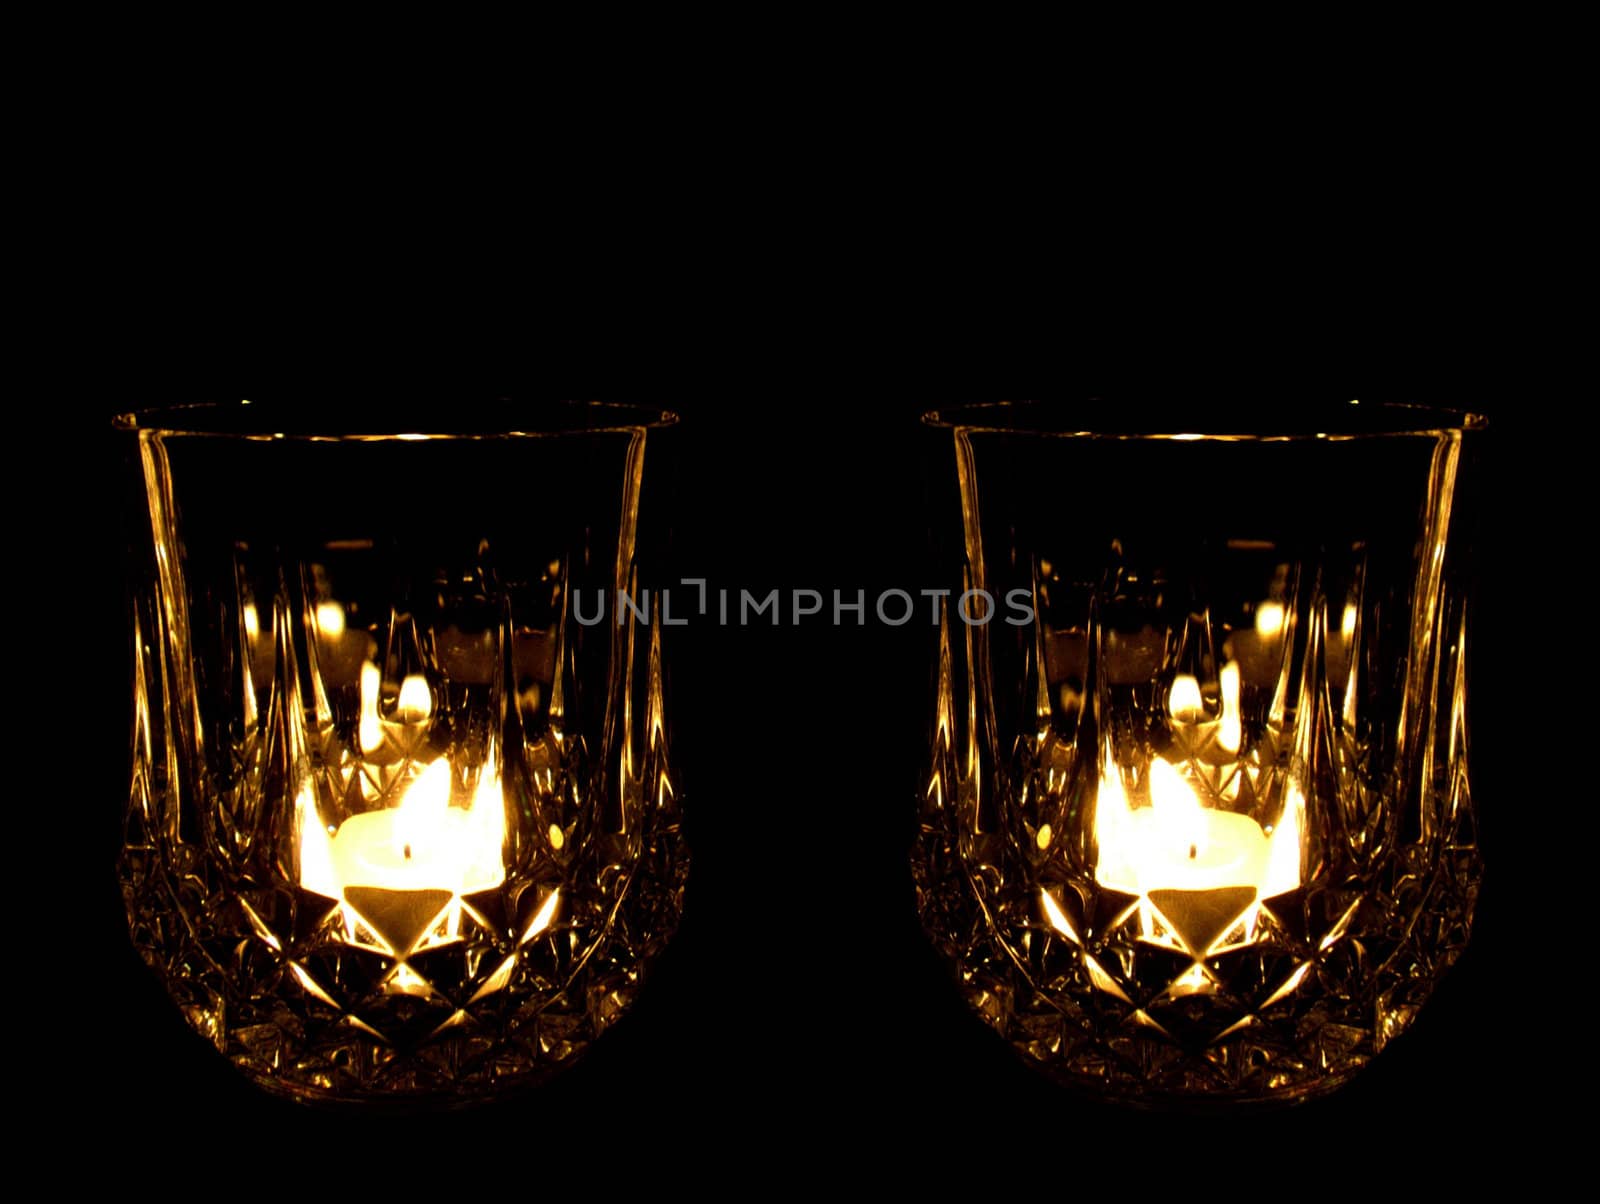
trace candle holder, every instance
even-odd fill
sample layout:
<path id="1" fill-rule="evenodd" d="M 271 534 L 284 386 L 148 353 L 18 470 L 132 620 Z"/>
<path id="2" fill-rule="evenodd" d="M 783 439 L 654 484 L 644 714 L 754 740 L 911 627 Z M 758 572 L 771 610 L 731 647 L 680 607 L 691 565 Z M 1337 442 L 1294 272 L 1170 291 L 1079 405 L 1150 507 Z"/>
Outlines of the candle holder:
<path id="1" fill-rule="evenodd" d="M 661 612 L 648 603 L 663 542 L 660 459 L 674 416 L 619 406 L 517 407 L 515 431 L 470 430 L 449 410 L 388 407 L 370 423 L 339 407 L 327 427 L 246 403 L 125 415 L 119 420 L 134 491 L 133 778 L 119 869 L 133 943 L 194 1029 L 262 1088 L 306 1103 L 389 1100 L 449 1105 L 491 1098 L 564 1066 L 632 1003 L 646 963 L 677 924 L 686 868 L 677 784 L 668 761 Z"/>
<path id="2" fill-rule="evenodd" d="M 1027 404 L 965 407 L 924 417 L 936 440 L 945 572 L 932 754 L 914 857 L 920 915 L 976 1012 L 1032 1062 L 1063 1082 L 1130 1104 L 1301 1100 L 1336 1088 L 1403 1032 L 1467 941 L 1481 872 L 1467 772 L 1467 600 L 1476 416 L 1353 403 L 1284 416 L 1245 413 L 1194 432 L 1147 434 L 1089 426 L 1080 413 Z"/>

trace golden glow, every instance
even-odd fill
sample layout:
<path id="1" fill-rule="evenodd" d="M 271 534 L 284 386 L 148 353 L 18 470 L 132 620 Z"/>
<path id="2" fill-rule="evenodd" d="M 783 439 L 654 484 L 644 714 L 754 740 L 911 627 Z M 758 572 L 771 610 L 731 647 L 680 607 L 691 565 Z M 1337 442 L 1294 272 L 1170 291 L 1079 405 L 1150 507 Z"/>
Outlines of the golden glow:
<path id="1" fill-rule="evenodd" d="M 253 640 L 259 636 L 260 628 L 258 611 L 254 604 L 247 604 L 243 609 L 244 625 L 247 635 Z"/>
<path id="2" fill-rule="evenodd" d="M 1219 1041 L 1236 1033 L 1245 1030 L 1258 1022 L 1254 1014 L 1245 1016 L 1218 1034 L 1214 1041 Z"/>
<path id="3" fill-rule="evenodd" d="M 1193 964 L 1172 982 L 1165 993 L 1169 998 L 1179 998 L 1197 995 L 1206 995 L 1215 994 L 1216 982 L 1203 964 L 1197 961 Z"/>
<path id="4" fill-rule="evenodd" d="M 265 923 L 244 897 L 238 897 L 236 901 L 256 936 L 276 952 L 281 952 L 282 946 L 278 937 Z"/>
<path id="5" fill-rule="evenodd" d="M 1268 830 L 1270 844 L 1265 875 L 1259 887 L 1258 895 L 1265 900 L 1300 886 L 1302 831 L 1304 808 L 1304 799 L 1296 783 L 1291 779 L 1286 789 L 1283 809 L 1277 823 Z"/>
<path id="6" fill-rule="evenodd" d="M 564 833 L 560 825 L 552 823 L 549 827 L 548 832 L 548 840 L 553 850 L 560 850 L 563 846 L 565 842 Z"/>
<path id="7" fill-rule="evenodd" d="M 430 1038 L 449 1030 L 466 1024 L 470 1018 L 466 1010 L 456 1010 L 446 1020 L 442 1022 L 429 1034 Z"/>
<path id="8" fill-rule="evenodd" d="M 501 859 L 501 852 L 506 836 L 504 792 L 498 774 L 487 769 L 474 792 L 471 808 L 468 813 L 471 856 L 485 860 L 491 858 L 498 863 Z"/>
<path id="9" fill-rule="evenodd" d="M 1168 709 L 1173 718 L 1185 722 L 1195 722 L 1204 717 L 1203 701 L 1198 681 L 1194 676 L 1181 674 L 1175 677 L 1169 692 Z"/>
<path id="10" fill-rule="evenodd" d="M 312 788 L 309 782 L 303 785 L 296 799 L 296 820 L 300 829 L 300 877 L 302 886 L 307 890 L 324 896 L 337 898 L 341 891 L 334 868 L 330 832 L 323 825 L 316 805 Z"/>
<path id="11" fill-rule="evenodd" d="M 1149 780 L 1151 802 L 1161 836 L 1177 847 L 1188 846 L 1190 860 L 1196 860 L 1208 850 L 1209 838 L 1205 810 L 1176 768 L 1164 760 L 1157 758 L 1151 762 Z"/>
<path id="12" fill-rule="evenodd" d="M 426 998 L 434 994 L 429 984 L 404 961 L 400 961 L 383 981 L 381 985 L 385 994 L 402 994 L 410 996 Z"/>
<path id="13" fill-rule="evenodd" d="M 1072 924 L 1049 890 L 1041 886 L 1040 893 L 1043 908 L 1051 926 L 1074 943 L 1082 945 L 1082 941 Z"/>
<path id="14" fill-rule="evenodd" d="M 441 830 L 449 807 L 452 781 L 451 769 L 448 762 L 442 758 L 433 763 L 408 787 L 394 816 L 392 826 L 393 852 L 403 860 L 411 860 L 432 843 L 438 841 L 444 834 Z"/>
<path id="15" fill-rule="evenodd" d="M 477 1002 L 483 998 L 504 989 L 509 983 L 517 962 L 518 955 L 514 953 L 505 958 L 478 990 L 474 994 L 469 1001 L 469 1005 Z"/>
<path id="16" fill-rule="evenodd" d="M 1261 1006 L 1263 1010 L 1282 999 L 1294 991 L 1305 977 L 1311 968 L 1311 962 L 1305 962 L 1298 966 L 1290 975 L 1287 980 L 1270 995 Z"/>
<path id="17" fill-rule="evenodd" d="M 427 939 L 454 940 L 459 933 L 461 896 L 492 888 L 504 881 L 503 847 L 506 831 L 504 798 L 499 776 L 491 771 L 480 779 L 469 807 L 451 806 L 454 778 L 449 762 L 442 758 L 428 765 L 405 789 L 398 806 L 349 816 L 332 836 L 316 820 L 315 807 L 302 805 L 301 850 L 301 885 L 329 898 L 345 899 L 348 888 L 378 888 L 392 892 L 448 891 L 454 898 L 440 915 L 440 931 Z M 357 917 L 352 911 L 345 916 L 350 939 L 357 940 Z M 379 931 L 389 931 L 380 915 L 363 916 Z M 369 909 L 375 905 L 370 899 L 359 906 Z"/>
<path id="18" fill-rule="evenodd" d="M 376 664 L 369 660 L 363 663 L 360 674 L 360 713 L 358 737 L 362 753 L 375 752 L 383 743 L 383 730 L 378 717 L 378 701 L 381 684 L 381 673 Z"/>
<path id="19" fill-rule="evenodd" d="M 426 678 L 417 674 L 407 675 L 401 685 L 398 701 L 397 718 L 400 722 L 417 723 L 424 721 L 432 714 L 432 696 Z"/>
<path id="20" fill-rule="evenodd" d="M 1167 1029 L 1141 1008 L 1134 1011 L 1131 1018 L 1141 1026 L 1151 1028 L 1164 1034 L 1170 1035 Z"/>
<path id="21" fill-rule="evenodd" d="M 1230 754 L 1237 754 L 1240 749 L 1242 731 L 1240 709 L 1240 670 L 1237 662 L 1229 661 L 1223 667 L 1220 673 L 1223 709 L 1221 724 L 1217 736 L 1217 744 Z"/>
<path id="22" fill-rule="evenodd" d="M 1286 783 L 1283 806 L 1275 824 L 1265 829 L 1254 817 L 1224 809 L 1238 792 L 1217 794 L 1213 771 L 1234 783 L 1247 767 L 1152 759 L 1142 779 L 1124 776 L 1109 746 L 1102 750 L 1102 773 L 1095 806 L 1096 882 L 1133 898 L 1143 939 L 1201 958 L 1255 941 L 1261 902 L 1299 886 L 1304 799 L 1293 779 Z M 1240 672 L 1232 660 L 1221 670 L 1222 717 L 1209 749 L 1236 757 L 1241 744 Z M 1200 689 L 1192 677 L 1179 676 L 1168 694 L 1175 727 L 1180 727 L 1199 711 Z M 1186 993 L 1211 991 L 1212 987 L 1202 975 L 1181 984 Z"/>
<path id="23" fill-rule="evenodd" d="M 1096 807 L 1097 882 L 1138 897 L 1157 890 L 1206 891 L 1227 888 L 1254 888 L 1256 899 L 1269 898 L 1299 885 L 1302 801 L 1291 784 L 1278 822 L 1269 834 L 1252 817 L 1202 805 L 1178 769 L 1158 758 L 1152 762 L 1149 778 L 1150 807 L 1130 808 L 1115 770 L 1102 779 Z"/>
<path id="24" fill-rule="evenodd" d="M 1041 825 L 1036 835 L 1036 845 L 1041 851 L 1049 848 L 1053 835 L 1052 827 L 1049 823 Z"/>
<path id="25" fill-rule="evenodd" d="M 329 638 L 335 638 L 343 634 L 346 626 L 346 618 L 343 606 L 339 602 L 321 602 L 316 608 L 316 623 L 322 634 Z"/>
<path id="26" fill-rule="evenodd" d="M 1360 907 L 1362 901 L 1359 897 L 1346 908 L 1330 931 L 1323 937 L 1318 947 L 1319 952 L 1324 952 L 1333 947 L 1344 936 Z"/>
<path id="27" fill-rule="evenodd" d="M 386 1040 L 380 1032 L 354 1014 L 347 1013 L 340 1024 L 366 1034 L 380 1041 Z"/>
<path id="28" fill-rule="evenodd" d="M 554 918 L 560 897 L 560 891 L 557 887 L 545 900 L 530 922 L 519 943 L 526 943 L 547 929 Z"/>
<path id="29" fill-rule="evenodd" d="M 1352 603 L 1348 603 L 1344 608 L 1341 619 L 1341 635 L 1347 643 L 1354 635 L 1357 619 L 1357 607 Z"/>
<path id="30" fill-rule="evenodd" d="M 1274 601 L 1265 601 L 1258 605 L 1255 612 L 1255 628 L 1258 635 L 1265 639 L 1271 639 L 1281 634 L 1285 625 L 1285 611 L 1282 604 Z"/>

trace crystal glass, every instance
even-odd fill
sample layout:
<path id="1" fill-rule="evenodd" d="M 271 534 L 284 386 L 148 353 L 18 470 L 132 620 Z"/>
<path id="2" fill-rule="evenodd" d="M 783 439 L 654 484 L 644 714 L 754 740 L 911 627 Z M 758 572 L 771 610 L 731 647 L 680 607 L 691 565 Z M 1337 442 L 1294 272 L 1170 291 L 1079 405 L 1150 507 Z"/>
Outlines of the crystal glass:
<path id="1" fill-rule="evenodd" d="M 977 406 L 931 414 L 943 587 L 932 754 L 914 859 L 921 917 L 978 1013 L 1036 1064 L 1062 1080 L 1126 1102 L 1299 1099 L 1337 1087 L 1404 1030 L 1467 940 L 1481 871 L 1467 771 L 1466 647 L 1474 450 L 1482 420 L 1463 414 L 1352 403 L 1279 412 L 1195 413 L 1191 427 L 1147 434 L 1118 428 L 1115 416 L 1029 405 Z"/>
<path id="2" fill-rule="evenodd" d="M 664 547 L 662 456 L 674 416 L 615 406 L 516 407 L 513 430 L 479 430 L 445 405 L 334 406 L 310 420 L 260 405 L 185 408 L 123 416 L 133 551 L 133 768 L 120 870 L 132 940 L 195 1030 L 265 1089 L 304 1101 L 473 1102 L 534 1081 L 572 1058 L 631 1005 L 647 962 L 676 925 L 686 869 L 678 791 L 668 760 L 661 612 L 648 604 Z"/>

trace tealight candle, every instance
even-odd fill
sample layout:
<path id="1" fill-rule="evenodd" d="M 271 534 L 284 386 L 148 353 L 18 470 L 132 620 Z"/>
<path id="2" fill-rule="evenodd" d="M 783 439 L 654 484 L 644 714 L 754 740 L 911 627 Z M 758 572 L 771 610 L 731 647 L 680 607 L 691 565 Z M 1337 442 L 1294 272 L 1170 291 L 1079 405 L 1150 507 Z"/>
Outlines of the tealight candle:
<path id="1" fill-rule="evenodd" d="M 451 770 L 446 759 L 434 761 L 406 790 L 398 807 L 352 815 L 330 836 L 312 819 L 302 830 L 302 886 L 326 897 L 341 898 L 348 888 L 380 888 L 393 891 L 446 891 L 455 897 L 489 889 L 505 881 L 502 848 L 505 833 L 503 799 L 498 776 L 486 776 L 475 791 L 470 809 L 450 806 Z"/>

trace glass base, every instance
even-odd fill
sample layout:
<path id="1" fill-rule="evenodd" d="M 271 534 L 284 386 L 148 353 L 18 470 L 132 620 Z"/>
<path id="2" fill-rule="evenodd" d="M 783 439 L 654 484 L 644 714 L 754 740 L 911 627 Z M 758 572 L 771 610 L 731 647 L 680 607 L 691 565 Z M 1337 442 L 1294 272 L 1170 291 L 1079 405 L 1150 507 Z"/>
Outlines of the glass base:
<path id="1" fill-rule="evenodd" d="M 1451 847 L 1424 863 L 1420 849 L 1401 850 L 1386 870 L 1342 889 L 1298 890 L 1264 901 L 1240 898 L 1211 917 L 1184 916 L 1177 926 L 1164 920 L 1159 900 L 1143 900 L 1092 884 L 1030 880 L 1000 836 L 957 835 L 941 824 L 924 822 L 913 854 L 920 915 L 925 929 L 952 964 L 971 1007 L 1034 1066 L 1065 1085 L 1130 1106 L 1197 1108 L 1213 1104 L 1294 1103 L 1328 1093 L 1347 1081 L 1410 1025 L 1433 988 L 1467 943 L 1482 866 L 1475 846 Z"/>
<path id="2" fill-rule="evenodd" d="M 313 1104 L 386 1102 L 407 1107 L 458 1107 L 488 1100 L 536 1084 L 567 1065 L 631 1005 L 649 960 L 668 940 L 680 915 L 687 860 L 675 819 L 644 838 L 606 837 L 557 884 L 531 882 L 456 898 L 443 891 L 347 891 L 339 901 L 297 888 L 253 886 L 249 880 L 230 880 L 214 859 L 157 858 L 133 842 L 125 851 L 120 872 L 133 943 L 164 984 L 192 1028 L 256 1083 L 275 1095 Z"/>

